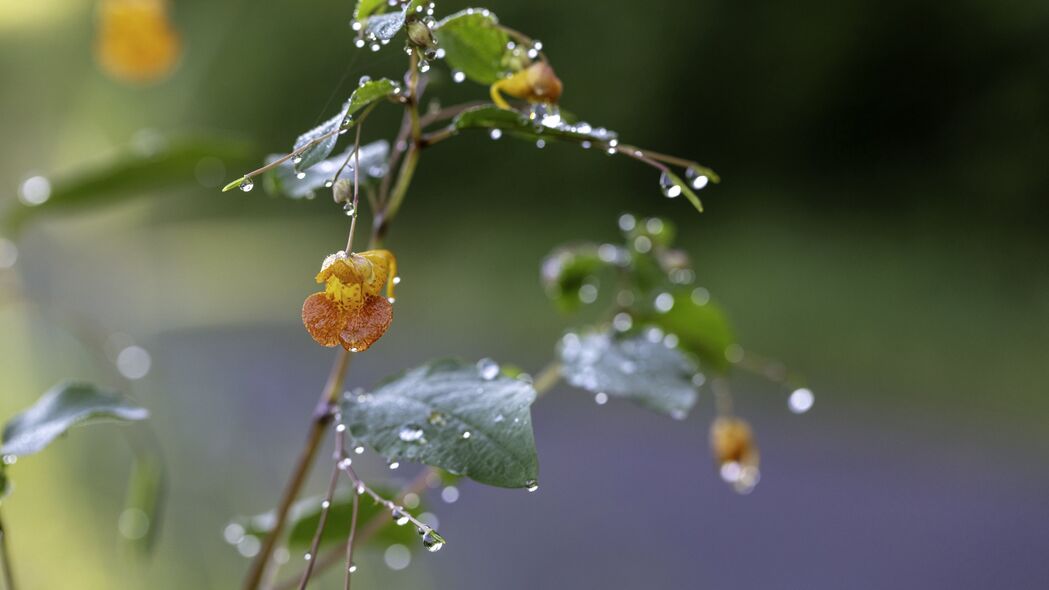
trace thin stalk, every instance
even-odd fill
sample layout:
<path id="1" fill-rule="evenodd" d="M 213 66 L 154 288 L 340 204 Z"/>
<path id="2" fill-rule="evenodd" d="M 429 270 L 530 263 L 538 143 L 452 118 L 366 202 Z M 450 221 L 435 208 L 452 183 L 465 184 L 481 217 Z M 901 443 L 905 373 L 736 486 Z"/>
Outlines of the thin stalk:
<path id="1" fill-rule="evenodd" d="M 307 566 L 303 572 L 299 585 L 299 590 L 305 590 L 313 573 L 315 561 L 322 536 L 325 529 L 330 511 L 331 504 L 333 500 L 340 473 L 338 465 L 333 469 L 326 495 L 323 501 L 319 522 L 307 556 Z"/>
<path id="2" fill-rule="evenodd" d="M 536 392 L 536 398 L 537 400 L 553 389 L 554 386 L 559 382 L 560 378 L 561 363 L 555 360 L 546 365 L 537 375 L 534 379 L 533 386 Z"/>
<path id="3" fill-rule="evenodd" d="M 266 537 L 258 554 L 254 560 L 242 588 L 246 590 L 258 590 L 273 551 L 283 532 L 291 506 L 301 491 L 320 445 L 323 432 L 333 417 L 331 409 L 338 399 L 350 360 L 350 353 L 345 350 L 340 350 L 336 358 L 324 389 L 316 406 L 304 447 L 297 461 L 292 474 L 285 488 L 276 511 L 276 521 L 274 527 Z"/>
<path id="4" fill-rule="evenodd" d="M 344 590 L 350 590 L 353 570 L 353 557 L 356 531 L 358 519 L 359 496 L 354 492 L 352 495 L 352 506 L 350 526 L 350 531 L 346 543 L 346 551 L 344 581 Z"/>
<path id="5" fill-rule="evenodd" d="M 6 590 L 16 590 L 16 585 L 12 565 L 8 548 L 8 534 L 2 519 L 2 515 L 0 515 L 0 568 L 3 572 L 3 578 Z"/>
<path id="6" fill-rule="evenodd" d="M 353 184 L 353 196 L 351 224 L 347 240 L 346 252 L 353 252 L 353 241 L 358 217 L 359 193 L 360 148 L 361 130 L 363 121 L 358 125 L 355 143 L 355 148 L 354 153 L 356 156 L 356 160 L 353 173 L 354 177 Z"/>

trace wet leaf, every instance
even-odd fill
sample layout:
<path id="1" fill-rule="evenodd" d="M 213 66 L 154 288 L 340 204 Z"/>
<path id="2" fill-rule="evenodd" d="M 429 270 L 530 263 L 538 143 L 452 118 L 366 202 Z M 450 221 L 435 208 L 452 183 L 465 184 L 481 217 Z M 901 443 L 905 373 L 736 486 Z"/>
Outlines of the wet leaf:
<path id="1" fill-rule="evenodd" d="M 387 4 L 386 0 L 359 0 L 354 12 L 354 17 L 359 20 L 366 18 L 375 13 L 381 12 L 386 8 Z"/>
<path id="2" fill-rule="evenodd" d="M 41 451 L 54 440 L 75 426 L 110 421 L 134 421 L 146 419 L 149 414 L 147 410 L 131 403 L 114 393 L 106 392 L 86 383 L 66 382 L 57 385 L 44 394 L 33 406 L 11 419 L 4 428 L 2 454 L 18 456 L 30 455 Z"/>
<path id="3" fill-rule="evenodd" d="M 547 294 L 562 311 L 570 312 L 578 309 L 581 305 L 580 290 L 589 281 L 594 280 L 597 273 L 614 263 L 615 254 L 621 253 L 621 249 L 610 245 L 606 246 L 613 255 L 613 259 L 605 260 L 601 258 L 601 247 L 590 242 L 559 247 L 544 259 L 541 269 L 541 279 Z"/>
<path id="4" fill-rule="evenodd" d="M 685 289 L 679 289 L 671 292 L 674 299 L 673 307 L 664 313 L 654 312 L 645 315 L 642 319 L 658 326 L 669 334 L 675 334 L 679 339 L 679 346 L 684 350 L 696 356 L 705 370 L 711 370 L 722 373 L 728 370 L 730 365 L 725 356 L 725 350 L 735 342 L 735 338 L 726 316 L 719 306 L 707 300 L 708 296 L 705 290 L 699 289 L 692 291 Z"/>
<path id="5" fill-rule="evenodd" d="M 697 371 L 693 363 L 679 351 L 664 344 L 661 336 L 653 338 L 653 332 L 621 336 L 610 331 L 565 334 L 559 344 L 558 354 L 562 364 L 562 373 L 568 383 L 593 393 L 628 399 L 651 410 L 679 419 L 684 418 L 695 403 L 698 394 L 691 380 Z"/>
<path id="6" fill-rule="evenodd" d="M 323 497 L 311 497 L 296 503 L 289 513 L 287 529 L 289 548 L 295 550 L 309 549 L 319 522 Z M 352 510 L 353 489 L 338 491 L 332 502 L 324 532 L 321 538 L 321 547 L 345 542 L 349 533 Z M 419 545 L 419 536 L 413 526 L 397 526 L 391 519 L 369 541 L 385 545 L 397 543 L 412 547 Z M 244 534 L 262 538 L 271 531 L 275 522 L 275 513 L 269 512 L 252 517 L 233 521 L 244 528 Z M 390 513 L 385 507 L 377 504 L 372 497 L 366 494 L 359 497 L 357 530 L 359 531 L 375 518 L 384 517 Z M 397 496 L 395 491 L 375 486 L 369 486 L 383 497 L 393 500 Z M 412 512 L 417 513 L 425 510 L 421 507 Z"/>
<path id="7" fill-rule="evenodd" d="M 504 65 L 509 37 L 498 25 L 498 20 L 494 14 L 485 9 L 468 9 L 448 16 L 437 24 L 434 31 L 440 46 L 445 52 L 445 59 L 450 67 L 462 71 L 469 80 L 485 85 L 490 85 L 504 77 L 507 69 Z"/>
<path id="8" fill-rule="evenodd" d="M 516 488 L 532 486 L 537 478 L 538 467 L 529 407 L 537 395 L 530 384 L 503 375 L 494 364 L 475 364 L 452 360 L 440 360 L 412 369 L 381 384 L 369 394 L 349 397 L 343 404 L 343 417 L 353 438 L 368 445 L 388 459 L 420 462 L 494 486 Z"/>
<path id="9" fill-rule="evenodd" d="M 158 138 L 154 145 L 125 148 L 104 162 L 49 179 L 51 187 L 49 199 L 39 205 L 29 206 L 18 203 L 4 212 L 4 220 L 8 233 L 14 232 L 26 222 L 42 214 L 74 208 L 109 204 L 136 197 L 150 196 L 160 192 L 188 186 L 200 186 L 195 174 L 198 166 L 205 159 L 213 158 L 226 162 L 243 158 L 248 152 L 248 144 L 241 142 L 204 136 L 166 139 Z"/>
<path id="10" fill-rule="evenodd" d="M 357 87 L 337 115 L 299 136 L 295 141 L 293 151 L 297 151 L 308 145 L 303 151 L 299 152 L 300 161 L 293 165 L 295 171 L 304 171 L 326 159 L 332 152 L 339 138 L 338 129 L 343 128 L 348 129 L 354 125 L 353 115 L 375 101 L 395 93 L 399 86 L 391 80 L 384 78 L 367 82 Z"/>
<path id="11" fill-rule="evenodd" d="M 567 141 L 581 144 L 585 142 L 596 145 L 605 146 L 616 139 L 616 134 L 603 128 L 595 128 L 585 123 L 568 123 L 561 120 L 556 123 L 543 124 L 539 121 L 530 120 L 529 115 L 513 110 L 502 109 L 493 105 L 484 105 L 466 110 L 455 117 L 453 124 L 458 130 L 475 128 L 498 129 L 520 138 L 532 141 L 539 139 Z"/>
<path id="12" fill-rule="evenodd" d="M 373 15 L 367 19 L 364 29 L 365 34 L 365 38 L 369 40 L 374 39 L 380 41 L 388 41 L 395 37 L 405 25 L 405 12 L 398 10 L 390 13 Z"/>
<path id="13" fill-rule="evenodd" d="M 326 182 L 332 180 L 336 172 L 352 152 L 352 148 L 338 155 L 321 161 L 303 172 L 304 176 L 299 178 L 290 160 L 264 173 L 262 182 L 267 193 L 276 196 L 282 196 L 295 199 L 314 198 L 316 190 L 324 188 Z M 389 152 L 389 145 L 384 139 L 361 147 L 360 161 L 361 169 L 360 176 L 362 180 L 376 176 L 376 172 L 382 170 Z M 353 157 L 340 175 L 339 179 L 353 180 L 353 169 L 357 157 Z M 267 164 L 277 160 L 283 156 L 275 154 L 267 157 L 265 161 Z"/>

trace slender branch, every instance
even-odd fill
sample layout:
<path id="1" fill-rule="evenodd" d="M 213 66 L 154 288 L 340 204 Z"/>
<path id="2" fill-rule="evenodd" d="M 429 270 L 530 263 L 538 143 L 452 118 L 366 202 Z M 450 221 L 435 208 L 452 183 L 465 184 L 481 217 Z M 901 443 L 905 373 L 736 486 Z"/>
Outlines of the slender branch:
<path id="1" fill-rule="evenodd" d="M 307 586 L 314 569 L 315 560 L 323 533 L 326 527 L 327 522 L 339 477 L 340 473 L 338 463 L 333 469 L 326 495 L 321 506 L 321 512 L 318 525 L 311 543 L 309 551 L 306 556 L 307 562 L 307 566 L 303 572 L 299 585 L 299 590 L 304 590 Z"/>
<path id="2" fill-rule="evenodd" d="M 8 548 L 8 533 L 5 527 L 2 518 L 0 514 L 0 568 L 3 572 L 3 578 L 6 590 L 16 590 L 16 585 L 12 565 Z"/>
<path id="3" fill-rule="evenodd" d="M 258 590 L 270 558 L 275 547 L 283 532 L 290 509 L 301 490 L 320 445 L 321 438 L 325 428 L 331 421 L 333 417 L 331 409 L 338 399 L 350 360 L 350 353 L 345 350 L 340 350 L 333 365 L 330 375 L 316 407 L 304 447 L 300 454 L 292 475 L 285 488 L 276 511 L 276 521 L 273 528 L 267 536 L 253 562 L 242 588 L 246 590 Z"/>
<path id="4" fill-rule="evenodd" d="M 691 167 L 703 167 L 697 162 L 657 152 L 651 150 L 643 149 L 630 145 L 618 145 L 619 152 L 629 155 L 635 153 L 639 153 L 648 159 L 662 162 L 686 168 Z"/>
<path id="5" fill-rule="evenodd" d="M 555 360 L 547 364 L 537 375 L 534 379 L 533 386 L 536 392 L 536 398 L 537 400 L 553 389 L 553 388 L 560 380 L 561 363 Z"/>
<path id="6" fill-rule="evenodd" d="M 353 556 L 356 531 L 358 519 L 359 495 L 354 492 L 352 495 L 352 506 L 350 526 L 350 531 L 347 538 L 346 545 L 345 571 L 344 574 L 344 590 L 351 590 L 352 575 L 354 572 Z"/>
<path id="7" fill-rule="evenodd" d="M 353 252 L 353 242 L 358 216 L 360 178 L 359 180 L 360 164 L 360 144 L 363 121 L 357 127 L 354 153 L 356 156 L 356 161 L 353 172 L 354 176 L 353 183 L 353 199 L 351 217 L 351 224 L 347 240 L 346 252 Z"/>

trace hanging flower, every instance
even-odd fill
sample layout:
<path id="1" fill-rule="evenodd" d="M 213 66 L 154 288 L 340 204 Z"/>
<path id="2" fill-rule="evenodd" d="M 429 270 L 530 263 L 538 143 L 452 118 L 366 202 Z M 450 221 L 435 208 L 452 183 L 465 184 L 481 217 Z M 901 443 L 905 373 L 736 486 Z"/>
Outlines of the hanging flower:
<path id="1" fill-rule="evenodd" d="M 174 68 L 181 52 L 181 42 L 168 17 L 167 0 L 101 0 L 99 6 L 99 16 L 96 46 L 96 58 L 101 69 L 113 78 L 124 82 L 141 83 L 156 82 L 168 76 Z"/>
<path id="2" fill-rule="evenodd" d="M 308 333 L 321 345 L 331 347 L 339 345 L 352 352 L 364 351 L 385 333 L 392 321 L 393 294 L 396 274 L 396 258 L 387 250 L 373 250 L 360 253 L 337 252 L 326 258 L 316 278 L 317 283 L 325 284 L 324 291 L 312 294 L 305 300 L 302 310 L 302 318 Z M 384 283 L 388 288 L 385 296 L 380 294 Z"/>
<path id="3" fill-rule="evenodd" d="M 529 66 L 504 79 L 499 80 L 491 86 L 490 92 L 493 102 L 501 108 L 510 110 L 510 106 L 503 97 L 502 94 L 534 103 L 557 103 L 562 93 L 563 85 L 551 66 L 546 61 L 536 61 Z"/>
<path id="4" fill-rule="evenodd" d="M 746 421 L 733 417 L 719 417 L 713 422 L 710 432 L 710 444 L 722 479 L 731 485 L 736 492 L 743 494 L 750 493 L 760 480 L 759 461 L 759 451 L 750 426 Z"/>

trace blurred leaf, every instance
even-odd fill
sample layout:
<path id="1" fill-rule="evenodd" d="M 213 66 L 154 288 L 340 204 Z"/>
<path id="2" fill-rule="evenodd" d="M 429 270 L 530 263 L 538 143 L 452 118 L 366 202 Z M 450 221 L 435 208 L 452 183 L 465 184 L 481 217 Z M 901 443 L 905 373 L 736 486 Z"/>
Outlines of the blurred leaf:
<path id="1" fill-rule="evenodd" d="M 352 115 L 377 100 L 399 91 L 399 85 L 388 79 L 384 78 L 367 82 L 357 87 L 339 113 L 327 121 L 299 136 L 295 141 L 293 151 L 297 151 L 311 143 L 315 143 L 299 153 L 300 161 L 293 166 L 295 171 L 304 171 L 327 158 L 333 150 L 340 135 L 336 130 L 353 127 Z"/>
<path id="2" fill-rule="evenodd" d="M 154 192 L 190 185 L 197 186 L 196 171 L 198 165 L 204 158 L 216 158 L 223 161 L 236 160 L 247 156 L 248 143 L 203 136 L 165 140 L 149 149 L 125 149 L 104 163 L 50 179 L 51 189 L 49 198 L 39 205 L 29 206 L 19 203 L 4 212 L 4 222 L 9 232 L 13 232 L 35 216 L 68 207 L 108 204 L 127 198 L 146 196 Z"/>
<path id="3" fill-rule="evenodd" d="M 166 485 L 163 467 L 158 457 L 142 454 L 135 459 L 128 482 L 127 499 L 118 526 L 123 542 L 136 551 L 145 554 L 152 554 L 158 535 L 162 516 Z"/>
<path id="4" fill-rule="evenodd" d="M 725 356 L 725 349 L 735 343 L 735 338 L 727 319 L 720 307 L 709 301 L 705 289 L 688 290 L 679 289 L 671 292 L 675 302 L 669 311 L 662 313 L 651 311 L 642 317 L 643 321 L 655 324 L 669 334 L 675 334 L 679 339 L 679 345 L 682 349 L 695 355 L 699 360 L 704 369 L 709 368 L 720 373 L 727 371 L 730 365 Z"/>
<path id="5" fill-rule="evenodd" d="M 534 120 L 519 111 L 502 109 L 493 105 L 483 105 L 462 111 L 453 121 L 454 128 L 462 130 L 474 128 L 499 129 L 526 140 L 551 139 L 574 142 L 588 145 L 596 143 L 607 146 L 608 142 L 616 140 L 616 134 L 603 128 L 594 128 L 586 123 L 565 123 L 559 116 L 543 124 L 541 115 Z M 541 104 L 533 108 L 544 108 Z"/>
<path id="6" fill-rule="evenodd" d="M 388 41 L 397 35 L 404 26 L 405 22 L 405 14 L 402 10 L 397 10 L 389 13 L 373 15 L 368 18 L 364 27 L 365 39 L 369 41 Z"/>
<path id="7" fill-rule="evenodd" d="M 359 0 L 354 12 L 354 18 L 358 20 L 364 19 L 375 13 L 381 12 L 386 8 L 387 4 L 386 0 Z"/>
<path id="8" fill-rule="evenodd" d="M 18 456 L 30 455 L 39 452 L 54 440 L 75 426 L 108 421 L 133 421 L 146 419 L 149 414 L 147 410 L 131 403 L 116 394 L 100 390 L 87 383 L 66 382 L 57 385 L 47 392 L 30 408 L 8 421 L 3 431 L 2 454 Z"/>
<path id="9" fill-rule="evenodd" d="M 559 343 L 558 352 L 562 365 L 562 373 L 568 383 L 596 394 L 604 393 L 610 396 L 629 399 L 642 406 L 677 419 L 683 419 L 696 401 L 697 391 L 691 380 L 698 370 L 681 352 L 664 344 L 661 333 L 650 332 L 623 337 L 611 332 L 567 333 Z"/>
<path id="10" fill-rule="evenodd" d="M 324 187 L 327 182 L 331 180 L 353 150 L 352 146 L 346 152 L 322 161 L 302 172 L 303 177 L 299 178 L 290 160 L 264 173 L 263 178 L 264 187 L 269 194 L 276 196 L 283 196 L 295 199 L 306 198 L 314 198 L 316 190 Z M 384 166 L 390 146 L 384 139 L 361 147 L 360 162 L 362 179 L 376 176 L 370 172 L 380 169 Z M 356 157 L 351 157 L 349 163 L 338 177 L 353 180 L 353 168 L 356 162 Z M 283 155 L 275 154 L 267 157 L 265 161 L 268 164 L 280 159 Z"/>
<path id="11" fill-rule="evenodd" d="M 596 273 L 612 265 L 626 255 L 621 248 L 609 244 L 602 246 L 590 243 L 584 243 L 564 246 L 557 248 L 542 261 L 541 277 L 546 293 L 562 311 L 570 312 L 578 309 L 581 305 L 580 290 L 589 281 L 594 279 Z M 612 255 L 603 259 L 601 254 L 603 248 Z"/>
<path id="12" fill-rule="evenodd" d="M 310 547 L 320 519 L 322 497 L 313 497 L 297 502 L 288 514 L 288 547 L 295 550 L 302 550 Z M 352 513 L 353 490 L 340 490 L 332 501 L 324 533 L 321 538 L 321 546 L 344 542 L 348 538 Z M 412 547 L 418 543 L 419 536 L 413 526 L 398 526 L 391 519 L 372 537 L 371 542 L 385 545 L 397 543 Z M 254 517 L 238 519 L 234 522 L 243 527 L 246 535 L 263 537 L 271 531 L 275 522 L 275 513 L 268 512 Z M 389 511 L 368 495 L 359 496 L 357 530 L 361 531 L 366 524 L 376 518 L 389 515 Z M 370 486 L 383 498 L 396 499 L 396 491 Z"/>
<path id="13" fill-rule="evenodd" d="M 506 70 L 504 63 L 509 37 L 498 25 L 498 20 L 494 14 L 485 9 L 466 9 L 445 18 L 436 25 L 434 32 L 441 47 L 445 52 L 445 58 L 450 67 L 460 70 L 472 81 L 485 85 L 490 85 L 504 77 Z"/>
<path id="14" fill-rule="evenodd" d="M 531 384 L 502 375 L 493 361 L 483 361 L 476 365 L 453 360 L 440 360 L 412 369 L 383 383 L 370 394 L 351 397 L 343 402 L 342 414 L 353 438 L 367 444 L 388 459 L 416 461 L 469 477 L 479 482 L 495 486 L 516 488 L 534 485 L 538 469 L 530 412 L 536 394 Z"/>

